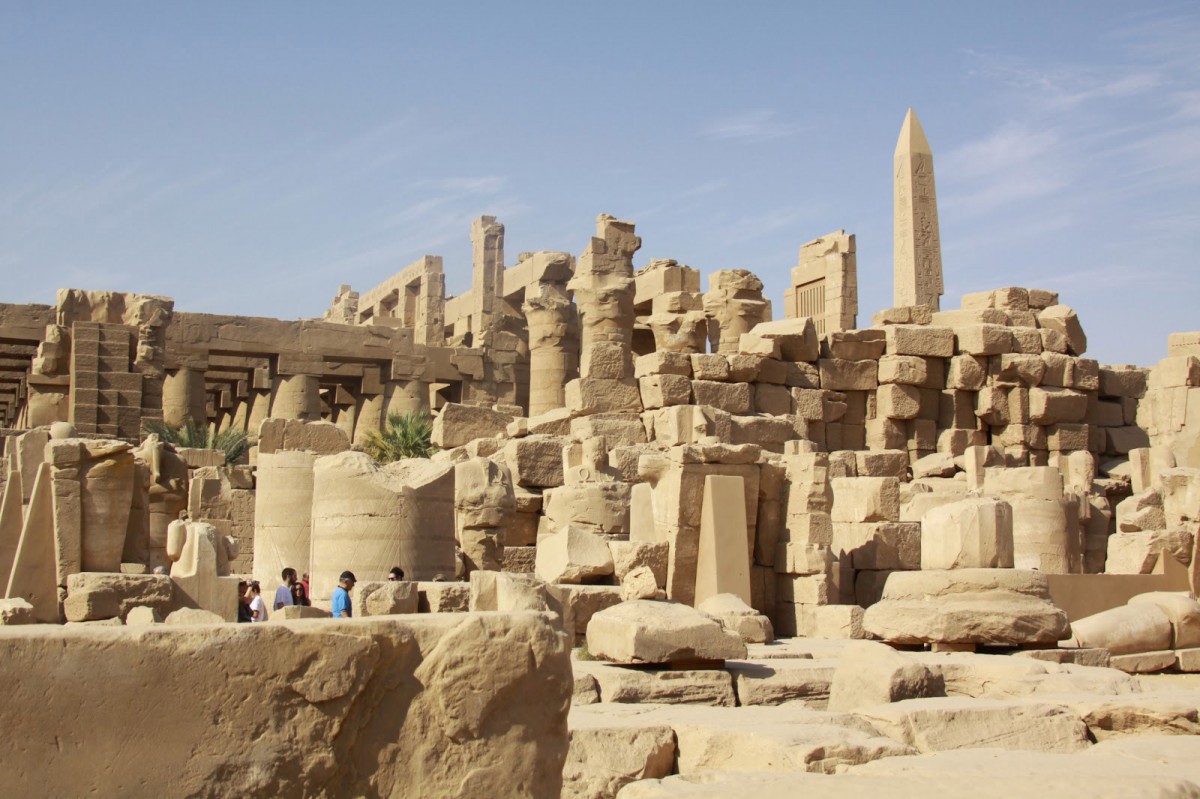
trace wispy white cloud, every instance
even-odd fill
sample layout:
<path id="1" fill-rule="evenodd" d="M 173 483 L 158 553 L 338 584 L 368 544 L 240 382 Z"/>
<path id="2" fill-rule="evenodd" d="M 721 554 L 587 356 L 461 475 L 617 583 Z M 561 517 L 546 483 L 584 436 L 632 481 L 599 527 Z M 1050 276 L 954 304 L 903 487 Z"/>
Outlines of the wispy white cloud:
<path id="1" fill-rule="evenodd" d="M 769 109 L 756 109 L 723 117 L 713 121 L 703 128 L 702 133 L 705 137 L 716 140 L 737 141 L 749 143 L 766 142 L 796 135 L 805 129 L 805 125 L 780 119 L 777 111 Z"/>

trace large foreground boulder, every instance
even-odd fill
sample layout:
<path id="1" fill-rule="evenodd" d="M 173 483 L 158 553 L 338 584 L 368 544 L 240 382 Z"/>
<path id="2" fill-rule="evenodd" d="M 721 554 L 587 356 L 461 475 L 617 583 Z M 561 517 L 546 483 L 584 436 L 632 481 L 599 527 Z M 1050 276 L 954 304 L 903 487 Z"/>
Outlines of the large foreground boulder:
<path id="1" fill-rule="evenodd" d="M 559 797 L 568 743 L 566 719 L 572 684 L 567 643 L 546 614 L 518 613 L 419 616 L 192 627 L 0 627 L 0 680 L 9 687 L 0 708 L 0 722 L 14 745 L 0 749 L 6 796 L 137 796 L 153 785 L 174 796 L 482 796 Z"/>
<path id="2" fill-rule="evenodd" d="M 1036 571 L 1012 569 L 956 569 L 903 572 L 895 572 L 888 577 L 880 601 L 865 611 L 863 625 L 865 630 L 886 641 L 905 644 L 938 643 L 1017 645 L 1028 643 L 1052 644 L 1067 636 L 1068 628 L 1067 615 L 1052 603 L 1046 578 Z"/>
<path id="3" fill-rule="evenodd" d="M 724 629 L 719 621 L 693 608 L 679 603 L 648 600 L 635 600 L 610 607 L 593 615 L 587 629 L 587 642 L 590 653 L 595 657 L 620 663 L 662 664 L 683 661 L 736 659 L 746 657 L 747 649 L 740 636 Z"/>

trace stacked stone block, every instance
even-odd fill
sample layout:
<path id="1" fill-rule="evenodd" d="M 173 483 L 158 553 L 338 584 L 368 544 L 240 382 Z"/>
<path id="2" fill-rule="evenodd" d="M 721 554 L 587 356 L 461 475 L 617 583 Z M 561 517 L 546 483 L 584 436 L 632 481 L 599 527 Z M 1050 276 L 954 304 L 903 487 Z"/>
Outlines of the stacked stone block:
<path id="1" fill-rule="evenodd" d="M 115 438 L 136 442 L 141 438 L 143 376 L 130 368 L 136 340 L 136 330 L 129 326 L 76 321 L 72 328 L 72 351 L 70 420 L 79 434 Z"/>

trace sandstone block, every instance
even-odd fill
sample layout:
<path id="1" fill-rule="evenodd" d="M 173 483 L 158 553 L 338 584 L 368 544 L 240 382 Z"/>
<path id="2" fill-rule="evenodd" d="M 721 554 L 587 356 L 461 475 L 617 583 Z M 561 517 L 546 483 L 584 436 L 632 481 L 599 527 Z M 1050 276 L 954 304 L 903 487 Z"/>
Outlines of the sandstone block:
<path id="1" fill-rule="evenodd" d="M 840 655 L 830 690 L 829 710 L 846 711 L 904 700 L 945 695 L 945 689 L 940 677 L 924 665 L 904 656 L 885 644 L 867 641 L 852 641 L 847 644 Z"/>
<path id="2" fill-rule="evenodd" d="M 885 328 L 887 354 L 896 355 L 912 355 L 930 357 L 949 358 L 955 354 L 955 337 L 953 329 L 921 325 L 890 325 Z"/>
<path id="3" fill-rule="evenodd" d="M 691 355 L 691 368 L 693 380 L 725 382 L 730 379 L 730 367 L 728 359 L 722 354 L 716 353 L 707 354 L 700 353 Z"/>
<path id="4" fill-rule="evenodd" d="M 739 597 L 733 594 L 715 594 L 697 605 L 697 609 L 717 619 L 727 631 L 735 633 L 746 643 L 768 643 L 775 639 L 769 619 L 748 605 Z"/>
<path id="5" fill-rule="evenodd" d="M 293 606 L 284 606 L 277 610 L 272 611 L 268 622 L 275 622 L 292 621 L 306 619 L 319 619 L 332 617 L 330 611 L 310 606 Z M 127 624 L 132 624 L 133 610 L 127 618 Z M 356 613 L 359 606 L 355 604 Z"/>
<path id="6" fill-rule="evenodd" d="M 1045 576 L 1033 571 L 1010 569 L 957 569 L 932 571 L 894 572 L 885 584 L 882 600 L 864 613 L 864 629 L 883 640 L 910 644 L 935 642 L 1016 645 L 1023 643 L 1054 643 L 1066 635 L 1068 627 L 1065 613 L 1052 604 Z"/>
<path id="7" fill-rule="evenodd" d="M 676 405 L 685 405 L 691 402 L 691 380 L 687 377 L 671 374 L 655 374 L 639 378 L 639 389 L 644 409 L 652 409 Z"/>
<path id="8" fill-rule="evenodd" d="M 67 621 L 85 621 L 124 617 L 134 606 L 149 606 L 165 616 L 173 607 L 173 587 L 170 578 L 164 575 L 128 575 L 124 574 L 83 572 L 67 576 L 68 593 L 63 608 Z"/>
<path id="9" fill-rule="evenodd" d="M 433 445 L 443 449 L 449 449 L 464 445 L 475 439 L 496 437 L 505 433 L 508 424 L 513 421 L 513 416 L 484 408 L 463 405 L 456 403 L 446 403 L 434 420 L 431 441 Z"/>
<path id="10" fill-rule="evenodd" d="M 857 477 L 853 478 L 834 478 L 831 482 L 834 498 L 831 514 L 832 520 L 836 522 L 858 522 L 895 521 L 899 519 L 899 481 L 893 477 Z"/>
<path id="11" fill-rule="evenodd" d="M 691 378 L 691 363 L 690 356 L 685 353 L 672 352 L 659 350 L 639 357 L 635 361 L 635 376 L 639 378 L 656 374 L 670 374 Z"/>
<path id="12" fill-rule="evenodd" d="M 470 588 L 469 584 L 461 582 L 423 581 L 418 583 L 418 612 L 427 613 L 467 612 L 469 608 Z"/>
<path id="13" fill-rule="evenodd" d="M 737 635 L 724 630 L 719 623 L 695 609 L 675 603 L 639 600 L 620 604 L 602 611 L 593 616 L 587 630 L 588 649 L 596 657 L 620 663 L 668 663 L 681 660 L 719 660 L 746 657 L 745 645 Z"/>
<path id="14" fill-rule="evenodd" d="M 354 611 L 357 616 L 377 616 L 414 613 L 418 612 L 418 584 L 410 581 L 364 581 L 356 584 L 353 591 L 352 600 Z"/>
<path id="15" fill-rule="evenodd" d="M 34 624 L 36 620 L 33 606 L 26 600 L 19 598 L 0 599 L 0 626 Z"/>
<path id="16" fill-rule="evenodd" d="M 821 358 L 818 362 L 819 384 L 822 389 L 838 391 L 870 391 L 878 386 L 878 361 L 872 360 L 853 361 Z"/>
<path id="17" fill-rule="evenodd" d="M 960 325 L 954 329 L 956 344 L 956 348 L 959 353 L 980 356 L 989 356 L 1011 352 L 1013 347 L 1013 336 L 1006 326 L 994 324 Z"/>
<path id="18" fill-rule="evenodd" d="M 807 317 L 792 318 L 760 323 L 751 329 L 752 334 L 761 338 L 778 342 L 783 360 L 795 362 L 814 361 L 818 359 L 820 352 L 819 342 L 813 320 Z"/>
<path id="19" fill-rule="evenodd" d="M 899 355 L 884 355 L 879 360 L 878 383 L 883 384 L 892 383 L 917 386 L 924 384 L 928 378 L 928 367 L 926 359 L 917 356 Z"/>
<path id="20" fill-rule="evenodd" d="M 561 486 L 564 482 L 563 459 L 563 447 L 568 443 L 568 439 L 558 436 L 533 435 L 507 442 L 503 451 L 503 458 L 510 471 L 514 484 L 526 487 L 540 488 Z"/>
<path id="21" fill-rule="evenodd" d="M 696 405 L 715 407 L 728 413 L 741 415 L 749 413 L 752 407 L 753 395 L 751 384 L 747 383 L 723 383 L 699 380 L 692 380 L 692 394 Z"/>
<path id="22" fill-rule="evenodd" d="M 260 454 L 270 454 L 281 451 L 311 451 L 318 455 L 335 454 L 350 449 L 350 440 L 342 429 L 330 422 L 320 421 L 308 422 L 296 419 L 274 418 L 266 418 L 258 429 L 257 447 Z M 224 465 L 223 460 L 217 466 Z"/>
<path id="23" fill-rule="evenodd" d="M 1004 500 L 992 498 L 968 498 L 934 508 L 925 513 L 921 521 L 921 569 L 1012 568 L 1014 563 L 1012 506 Z"/>
<path id="24" fill-rule="evenodd" d="M 649 727 L 601 727 L 571 730 L 567 759 L 563 769 L 563 799 L 613 799 L 623 786 L 636 781 L 667 776 L 673 770 L 676 746 L 673 730 L 666 725 Z"/>
<path id="25" fill-rule="evenodd" d="M 1068 306 L 1059 304 L 1050 306 L 1037 313 L 1038 324 L 1043 328 L 1053 330 L 1063 335 L 1066 339 L 1069 353 L 1078 356 L 1083 355 L 1087 348 L 1087 338 L 1074 310 Z"/>
<path id="26" fill-rule="evenodd" d="M 893 419 L 913 419 L 918 416 L 920 409 L 920 395 L 918 389 L 908 385 L 887 384 L 879 386 L 876 394 L 877 410 L 877 416 Z"/>
<path id="27" fill-rule="evenodd" d="M 876 329 L 863 329 L 859 330 L 835 331 L 826 334 L 822 341 L 821 353 L 822 357 L 846 360 L 878 360 L 884 353 L 886 345 L 884 330 Z"/>
<path id="28" fill-rule="evenodd" d="M 1050 752 L 1077 752 L 1090 746 L 1087 727 L 1079 716 L 1062 707 L 1045 703 L 947 697 L 918 699 L 860 710 L 860 714 L 888 736 L 926 753 L 964 748 L 1027 749 Z"/>
<path id="29" fill-rule="evenodd" d="M 581 413 L 640 413 L 642 409 L 639 386 L 634 378 L 611 379 L 587 377 L 574 379 L 568 382 L 565 388 L 566 405 L 573 411 Z"/>
<path id="30" fill-rule="evenodd" d="M 574 526 L 567 526 L 563 531 L 540 540 L 537 547 L 536 566 L 536 575 L 549 583 L 583 583 L 613 574 L 614 568 L 613 559 L 607 543 L 603 538 L 588 531 Z"/>

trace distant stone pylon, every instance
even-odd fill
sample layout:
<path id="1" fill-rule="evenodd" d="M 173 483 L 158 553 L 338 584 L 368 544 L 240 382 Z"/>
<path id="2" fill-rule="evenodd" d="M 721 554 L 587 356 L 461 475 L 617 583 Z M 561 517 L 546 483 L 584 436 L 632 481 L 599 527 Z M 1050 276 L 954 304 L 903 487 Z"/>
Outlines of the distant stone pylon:
<path id="1" fill-rule="evenodd" d="M 934 311 L 939 310 L 940 297 L 944 292 L 938 219 L 932 151 L 915 112 L 908 108 L 894 153 L 894 303 L 896 307 L 927 305 Z"/>

